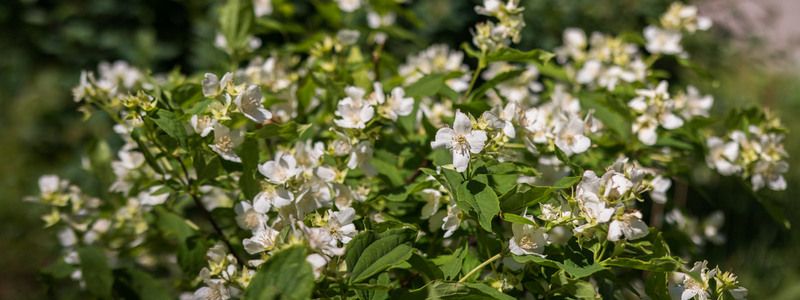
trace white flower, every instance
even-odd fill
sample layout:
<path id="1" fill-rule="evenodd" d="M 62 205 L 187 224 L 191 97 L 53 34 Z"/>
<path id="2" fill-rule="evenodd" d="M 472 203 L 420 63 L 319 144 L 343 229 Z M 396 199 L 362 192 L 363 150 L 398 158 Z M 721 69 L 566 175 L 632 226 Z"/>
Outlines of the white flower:
<path id="1" fill-rule="evenodd" d="M 367 15 L 368 26 L 373 29 L 377 29 L 377 28 L 390 26 L 394 24 L 396 19 L 396 14 L 393 12 L 389 12 L 383 15 L 378 13 L 374 11 L 369 11 Z"/>
<path id="2" fill-rule="evenodd" d="M 662 204 L 666 203 L 667 199 L 666 193 L 670 188 L 672 183 L 670 178 L 659 175 L 655 176 L 651 182 L 653 189 L 650 193 L 651 197 L 654 202 Z"/>
<path id="3" fill-rule="evenodd" d="M 155 194 L 164 187 L 161 185 L 151 186 L 147 191 L 143 191 L 139 193 L 138 197 L 141 204 L 147 206 L 153 206 L 163 204 L 167 200 L 169 196 L 169 192 L 164 192 L 159 194 Z"/>
<path id="4" fill-rule="evenodd" d="M 340 127 L 349 128 L 362 129 L 366 127 L 366 123 L 374 116 L 374 108 L 365 101 L 364 101 L 363 97 L 365 93 L 364 90 L 356 87 L 348 87 L 344 90 L 348 96 L 341 100 L 337 105 L 336 116 L 340 118 L 333 121 Z"/>
<path id="5" fill-rule="evenodd" d="M 199 134 L 201 137 L 205 137 L 212 131 L 214 127 L 217 123 L 217 121 L 209 116 L 204 116 L 192 115 L 190 122 L 191 126 L 195 133 Z"/>
<path id="6" fill-rule="evenodd" d="M 470 71 L 468 66 L 463 63 L 464 53 L 457 50 L 451 50 L 446 44 L 436 44 L 416 54 L 408 56 L 405 64 L 401 65 L 398 70 L 401 77 L 405 79 L 404 86 L 408 86 L 422 78 L 426 75 L 439 73 L 440 74 L 448 74 L 454 72 L 459 72 L 464 74 L 459 77 L 447 79 L 445 82 L 450 88 L 457 92 L 463 92 L 467 90 L 470 80 Z"/>
<path id="7" fill-rule="evenodd" d="M 483 112 L 485 113 L 481 116 L 488 121 L 493 128 L 502 130 L 503 134 L 509 138 L 514 138 L 516 135 L 516 131 L 513 123 L 516 119 L 518 107 L 514 102 L 509 102 L 502 110 L 498 106 L 491 112 Z"/>
<path id="8" fill-rule="evenodd" d="M 706 142 L 707 146 L 709 149 L 708 155 L 706 159 L 708 166 L 716 170 L 721 174 L 726 176 L 736 174 L 742 170 L 741 166 L 737 165 L 736 162 L 739 157 L 739 151 L 740 153 L 739 144 L 735 141 L 730 141 L 726 142 L 717 137 L 709 137 Z"/>
<path id="9" fill-rule="evenodd" d="M 40 192 L 43 196 L 52 195 L 67 187 L 67 182 L 62 180 L 56 175 L 42 175 L 38 180 L 38 184 Z"/>
<path id="10" fill-rule="evenodd" d="M 225 90 L 232 84 L 233 78 L 233 74 L 229 72 L 224 74 L 221 80 L 215 74 L 211 73 L 205 73 L 204 78 L 202 82 L 202 89 L 204 97 L 214 97 L 218 96 L 221 92 Z"/>
<path id="11" fill-rule="evenodd" d="M 345 250 L 343 247 L 339 247 L 337 240 L 326 228 L 318 228 L 316 227 L 312 228 L 306 227 L 299 222 L 298 226 L 301 226 L 311 249 L 317 250 L 328 256 L 340 256 L 344 254 Z"/>
<path id="12" fill-rule="evenodd" d="M 361 7 L 362 3 L 361 0 L 336 0 L 336 1 L 338 5 L 341 10 L 348 13 L 353 12 L 357 10 Z"/>
<path id="13" fill-rule="evenodd" d="M 223 159 L 235 162 L 241 163 L 241 158 L 235 153 L 234 149 L 244 141 L 244 132 L 238 129 L 232 131 L 226 126 L 219 124 L 214 124 L 214 144 L 208 145 L 212 150 L 220 155 Z"/>
<path id="14" fill-rule="evenodd" d="M 547 244 L 547 234 L 545 229 L 541 227 L 528 224 L 513 223 L 512 226 L 513 237 L 509 241 L 509 249 L 512 254 L 517 255 L 532 255 L 543 256 L 544 249 Z M 523 216 L 528 219 L 533 220 L 533 218 L 529 216 Z"/>
<path id="15" fill-rule="evenodd" d="M 453 160 L 453 164 L 457 172 L 464 172 L 468 165 L 470 157 L 470 153 L 476 154 L 481 152 L 487 139 L 486 133 L 481 130 L 472 130 L 472 125 L 468 116 L 457 110 L 454 122 L 453 128 L 442 128 L 437 131 L 435 140 L 431 144 L 432 148 L 444 147 L 452 150 Z"/>
<path id="16" fill-rule="evenodd" d="M 265 212 L 261 212 L 257 211 L 249 201 L 242 201 L 237 203 L 234 209 L 236 215 L 236 219 L 237 223 L 241 228 L 253 231 L 261 228 L 266 225 L 267 219 Z"/>
<path id="17" fill-rule="evenodd" d="M 278 239 L 279 232 L 265 224 L 258 228 L 254 231 L 252 237 L 244 239 L 242 243 L 246 251 L 250 254 L 255 254 L 270 250 L 274 248 L 276 241 L 277 237 Z"/>
<path id="18" fill-rule="evenodd" d="M 633 212 L 625 213 L 620 217 L 612 221 L 609 225 L 607 239 L 610 241 L 617 241 L 623 238 L 626 240 L 633 240 L 641 238 L 648 234 L 648 226 L 641 220 L 642 216 L 640 212 L 635 211 Z"/>
<path id="19" fill-rule="evenodd" d="M 576 197 L 583 216 L 588 222 L 587 226 L 582 226 L 581 228 L 589 227 L 598 224 L 608 222 L 616 210 L 613 208 L 606 207 L 606 203 L 601 197 L 599 193 L 603 180 L 596 175 L 593 171 L 588 170 L 584 172 L 583 177 L 576 190 Z M 581 231 L 582 229 L 576 228 L 576 231 Z"/>
<path id="20" fill-rule="evenodd" d="M 378 110 L 381 115 L 395 122 L 399 116 L 407 116 L 413 111 L 414 99 L 410 97 L 405 97 L 405 91 L 400 87 L 395 87 L 391 92 L 388 98 L 383 95 L 381 83 L 376 83 L 375 86 L 374 97 L 376 102 L 380 106 Z"/>
<path id="21" fill-rule="evenodd" d="M 207 285 L 196 290 L 193 295 L 193 299 L 198 300 L 224 300 L 231 299 L 231 294 L 229 289 L 225 286 L 224 281 L 216 279 L 218 280 L 206 280 L 205 284 Z"/>
<path id="22" fill-rule="evenodd" d="M 258 166 L 258 169 L 261 174 L 266 177 L 269 182 L 276 184 L 283 184 L 301 172 L 301 169 L 297 168 L 296 160 L 291 154 L 283 152 L 278 152 L 273 161 L 268 161 Z"/>
<path id="23" fill-rule="evenodd" d="M 709 113 L 714 101 L 713 97 L 709 95 L 702 96 L 696 87 L 687 85 L 686 92 L 678 95 L 674 98 L 675 102 L 675 109 L 680 111 L 682 116 L 687 119 L 697 116 L 709 117 Z"/>
<path id="24" fill-rule="evenodd" d="M 356 227 L 352 222 L 355 217 L 355 210 L 349 206 L 338 211 L 328 211 L 329 219 L 326 227 L 332 236 L 346 245 L 357 233 Z"/>
<path id="25" fill-rule="evenodd" d="M 262 95 L 260 89 L 257 85 L 250 85 L 244 92 L 237 95 L 234 101 L 240 112 L 250 119 L 257 123 L 262 124 L 268 121 L 272 118 L 272 113 L 263 107 L 262 101 Z"/>
<path id="26" fill-rule="evenodd" d="M 336 38 L 342 45 L 349 46 L 356 44 L 360 35 L 360 32 L 356 30 L 344 29 L 337 31 Z"/>
<path id="27" fill-rule="evenodd" d="M 561 123 L 561 128 L 556 128 L 556 133 L 555 142 L 556 146 L 568 156 L 573 154 L 585 152 L 591 145 L 591 140 L 584 135 L 585 123 L 576 116 L 572 116 L 565 124 Z"/>
<path id="28" fill-rule="evenodd" d="M 314 273 L 315 279 L 319 279 L 321 274 L 328 262 L 328 260 L 325 256 L 315 253 L 307 255 L 306 260 L 312 267 Z"/>
<path id="29" fill-rule="evenodd" d="M 444 238 L 448 238 L 459 228 L 462 218 L 461 210 L 457 207 L 455 203 L 451 203 L 448 207 L 446 216 L 443 218 L 442 229 L 445 230 Z"/>
<path id="30" fill-rule="evenodd" d="M 347 163 L 347 167 L 350 169 L 354 169 L 359 168 L 368 175 L 372 174 L 376 174 L 377 171 L 375 169 L 369 162 L 372 157 L 373 152 L 373 148 L 372 144 L 368 141 L 362 141 L 353 147 L 350 153 Z"/>
<path id="31" fill-rule="evenodd" d="M 256 17 L 261 17 L 266 15 L 270 15 L 272 13 L 273 9 L 271 0 L 253 0 L 253 3 L 254 13 Z"/>
<path id="32" fill-rule="evenodd" d="M 420 193 L 422 197 L 426 202 L 421 211 L 421 219 L 427 219 L 434 215 L 438 211 L 442 194 L 439 190 L 428 188 L 421 191 Z"/>
<path id="33" fill-rule="evenodd" d="M 681 45 L 682 34 L 680 32 L 676 31 L 662 29 L 652 25 L 644 28 L 644 36 L 647 41 L 646 48 L 650 53 L 667 54 L 680 54 L 684 51 Z"/>
<path id="34" fill-rule="evenodd" d="M 280 209 L 294 203 L 295 197 L 293 193 L 282 186 L 278 186 L 276 187 L 269 187 L 257 194 L 253 201 L 253 206 L 256 212 L 267 213 L 273 206 Z"/>
<path id="35" fill-rule="evenodd" d="M 696 262 L 693 267 L 689 270 L 688 274 L 684 274 L 681 289 L 680 299 L 683 300 L 696 299 L 703 300 L 707 300 L 711 297 L 708 291 L 709 287 L 709 280 L 715 276 L 717 269 L 709 270 L 707 267 L 707 261 L 703 261 L 701 262 Z"/>

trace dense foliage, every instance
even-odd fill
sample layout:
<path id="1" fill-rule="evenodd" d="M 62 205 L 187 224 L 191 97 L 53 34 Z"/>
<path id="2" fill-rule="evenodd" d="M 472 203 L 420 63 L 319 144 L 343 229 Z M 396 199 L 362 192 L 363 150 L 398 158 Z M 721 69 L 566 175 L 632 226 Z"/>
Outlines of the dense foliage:
<path id="1" fill-rule="evenodd" d="M 47 226 L 57 230 L 65 258 L 45 271 L 55 278 L 71 278 L 94 297 L 167 298 L 177 296 L 202 299 L 255 298 L 473 298 L 477 299 L 634 297 L 743 299 L 747 294 L 733 274 L 713 267 L 683 248 L 725 238 L 717 234 L 719 215 L 713 215 L 701 226 L 677 209 L 667 212 L 672 185 L 692 186 L 692 172 L 700 163 L 724 176 L 735 176 L 753 191 L 786 189 L 787 154 L 782 145 L 784 131 L 776 117 L 759 109 L 739 110 L 722 117 L 709 113 L 714 100 L 692 86 L 676 87 L 669 71 L 655 67 L 669 59 L 695 69 L 681 42 L 712 25 L 691 6 L 676 3 L 642 32 L 612 35 L 566 27 L 561 46 L 548 50 L 518 50 L 526 26 L 518 1 L 487 0 L 474 9 L 482 18 L 460 50 L 443 45 L 424 45 L 406 57 L 397 56 L 392 45 L 413 42 L 416 34 L 400 25 L 419 22 L 402 1 L 312 1 L 311 7 L 297 7 L 288 1 L 230 0 L 220 10 L 219 32 L 213 44 L 230 55 L 229 72 L 185 75 L 178 71 L 153 75 L 119 60 L 82 73 L 73 95 L 87 117 L 101 112 L 112 118 L 123 145 L 112 159 L 109 150 L 85 157 L 84 168 L 113 180 L 104 195 L 91 195 L 53 174 L 39 180 L 40 194 L 29 199 L 51 208 L 43 218 Z M 658 228 L 663 219 L 684 231 L 689 243 L 668 245 Z M 257 35 L 284 34 L 287 41 L 280 45 L 263 45 Z M 290 19 L 295 9 L 312 10 L 314 18 L 305 23 Z M 321 23 L 337 29 L 304 34 L 304 27 Z M 254 55 L 269 46 L 269 56 Z"/>

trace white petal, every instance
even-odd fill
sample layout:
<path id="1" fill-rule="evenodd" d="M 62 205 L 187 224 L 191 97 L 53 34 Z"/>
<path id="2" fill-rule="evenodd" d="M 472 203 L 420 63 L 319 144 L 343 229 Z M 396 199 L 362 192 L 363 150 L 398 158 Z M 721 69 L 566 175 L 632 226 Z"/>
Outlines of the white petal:
<path id="1" fill-rule="evenodd" d="M 452 147 L 452 144 L 455 133 L 453 129 L 445 127 L 446 128 L 441 128 L 437 131 L 435 139 L 431 144 L 431 148 L 437 148 L 444 147 L 448 148 Z"/>
<path id="2" fill-rule="evenodd" d="M 470 152 L 475 153 L 480 153 L 484 147 L 486 142 L 487 138 L 486 132 L 479 130 L 475 130 L 466 135 L 467 142 L 469 143 L 470 148 Z"/>
<path id="3" fill-rule="evenodd" d="M 470 155 L 468 151 L 460 151 L 455 149 L 452 151 L 453 157 L 453 164 L 457 172 L 463 172 L 467 169 L 470 157 Z"/>
<path id="4" fill-rule="evenodd" d="M 457 110 L 455 117 L 453 128 L 456 134 L 461 135 L 466 135 L 471 131 L 472 127 L 469 117 L 465 114 Z"/>

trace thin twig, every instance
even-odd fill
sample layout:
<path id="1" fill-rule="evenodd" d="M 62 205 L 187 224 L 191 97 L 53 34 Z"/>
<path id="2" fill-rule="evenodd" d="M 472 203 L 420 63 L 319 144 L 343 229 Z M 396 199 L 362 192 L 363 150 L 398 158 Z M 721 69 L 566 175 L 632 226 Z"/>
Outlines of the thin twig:
<path id="1" fill-rule="evenodd" d="M 461 283 L 465 282 L 467 279 L 479 271 L 484 267 L 489 264 L 501 258 L 503 253 L 499 253 L 494 256 L 488 259 L 473 269 L 461 278 L 458 282 Z"/>

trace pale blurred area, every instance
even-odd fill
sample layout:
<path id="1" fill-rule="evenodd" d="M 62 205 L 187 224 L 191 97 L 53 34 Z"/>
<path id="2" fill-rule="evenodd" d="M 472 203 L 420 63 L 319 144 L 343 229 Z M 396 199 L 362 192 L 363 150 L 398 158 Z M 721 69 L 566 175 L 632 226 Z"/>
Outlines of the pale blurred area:
<path id="1" fill-rule="evenodd" d="M 770 67 L 776 68 L 786 71 L 796 71 L 800 63 L 800 0 L 708 0 L 697 2 L 701 13 L 710 16 L 717 26 L 721 26 L 730 31 L 739 47 L 744 47 L 744 50 L 758 51 L 760 53 L 753 53 L 766 59 Z"/>

